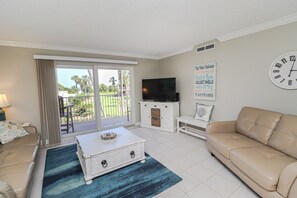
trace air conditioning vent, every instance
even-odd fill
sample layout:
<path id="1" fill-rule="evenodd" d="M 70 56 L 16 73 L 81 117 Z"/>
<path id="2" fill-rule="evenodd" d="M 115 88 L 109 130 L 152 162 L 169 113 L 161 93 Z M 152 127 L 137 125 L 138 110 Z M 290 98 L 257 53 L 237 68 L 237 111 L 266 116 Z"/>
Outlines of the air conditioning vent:
<path id="1" fill-rule="evenodd" d="M 207 50 L 214 49 L 215 48 L 215 44 L 213 44 L 215 43 L 203 46 L 197 47 L 196 50 L 197 53 L 200 53 Z"/>
<path id="2" fill-rule="evenodd" d="M 205 50 L 205 47 L 199 47 L 198 49 L 197 47 L 197 52 L 200 52 Z"/>
<path id="3" fill-rule="evenodd" d="M 205 48 L 206 50 L 214 48 L 214 44 L 210 44 L 212 45 L 207 45 Z"/>

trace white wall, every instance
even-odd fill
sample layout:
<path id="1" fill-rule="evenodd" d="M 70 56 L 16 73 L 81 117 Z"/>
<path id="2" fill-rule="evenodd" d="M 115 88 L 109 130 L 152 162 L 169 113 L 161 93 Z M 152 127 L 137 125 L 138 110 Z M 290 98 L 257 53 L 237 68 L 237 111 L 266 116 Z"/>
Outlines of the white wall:
<path id="1" fill-rule="evenodd" d="M 38 92 L 36 71 L 35 62 L 32 56 L 32 52 L 29 50 L 25 50 L 16 48 L 4 47 L 0 47 L 0 92 L 6 94 L 9 102 L 12 105 L 4 110 L 6 110 L 6 118 L 10 120 L 15 120 L 21 122 L 30 122 L 34 125 L 40 128 L 40 118 L 39 109 Z"/>
<path id="2" fill-rule="evenodd" d="M 6 93 L 9 101 L 12 106 L 6 109 L 8 119 L 24 122 L 31 122 L 40 129 L 39 107 L 35 61 L 32 59 L 33 54 L 44 54 L 53 55 L 119 59 L 126 60 L 136 60 L 140 62 L 135 68 L 135 95 L 136 101 L 141 100 L 141 79 L 145 78 L 162 77 L 177 77 L 177 88 L 180 93 L 181 101 L 181 115 L 193 115 L 195 111 L 195 106 L 196 102 L 208 104 L 215 104 L 213 119 L 218 120 L 230 120 L 235 119 L 242 106 L 251 106 L 278 111 L 284 113 L 297 114 L 297 90 L 285 90 L 278 88 L 271 83 L 268 76 L 268 69 L 275 58 L 284 53 L 290 51 L 297 51 L 297 23 L 287 25 L 221 43 L 217 42 L 216 49 L 208 52 L 197 54 L 193 51 L 167 58 L 157 61 L 153 60 L 111 56 L 44 50 L 31 49 L 8 47 L 0 47 L 0 92 Z M 193 99 L 193 68 L 196 64 L 213 62 L 217 62 L 217 98 L 215 102 L 199 101 Z M 136 107 L 136 120 L 139 121 L 139 105 L 137 102 Z"/>
<path id="3" fill-rule="evenodd" d="M 40 130 L 40 118 L 37 79 L 35 59 L 33 61 L 33 54 L 41 54 L 63 56 L 71 56 L 95 58 L 107 58 L 125 60 L 135 60 L 140 63 L 134 67 L 135 94 L 136 104 L 136 121 L 140 120 L 139 106 L 138 101 L 142 99 L 141 90 L 141 79 L 146 78 L 150 78 L 158 73 L 158 62 L 155 60 L 142 59 L 125 57 L 119 57 L 103 55 L 99 55 L 79 53 L 74 53 L 57 51 L 32 49 L 9 47 L 0 47 L 0 93 L 6 93 L 11 106 L 5 109 L 7 119 L 22 122 L 30 122 Z"/>
<path id="4" fill-rule="evenodd" d="M 162 75 L 175 76 L 177 79 L 177 88 L 180 93 L 181 101 L 181 115 L 193 115 L 195 111 L 195 106 L 196 102 L 207 104 L 214 104 L 215 106 L 212 119 L 216 120 L 235 120 L 242 106 L 250 106 L 272 110 L 284 113 L 294 114 L 297 115 L 297 90 L 286 90 L 278 88 L 270 82 L 268 75 L 268 69 L 275 58 L 284 53 L 291 51 L 297 51 L 297 23 L 291 24 L 268 30 L 224 42 L 217 42 L 216 49 L 198 54 L 193 51 L 160 60 L 159 63 Z M 215 102 L 194 100 L 193 95 L 193 67 L 198 64 L 210 62 L 217 62 L 217 97 Z"/>

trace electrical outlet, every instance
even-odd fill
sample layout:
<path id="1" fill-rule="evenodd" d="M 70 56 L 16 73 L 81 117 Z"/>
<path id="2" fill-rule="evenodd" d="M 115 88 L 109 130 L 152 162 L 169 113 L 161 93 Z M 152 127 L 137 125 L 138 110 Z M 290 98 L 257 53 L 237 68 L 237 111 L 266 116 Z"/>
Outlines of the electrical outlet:
<path id="1" fill-rule="evenodd" d="M 47 140 L 45 142 L 47 146 L 49 144 L 49 140 Z"/>

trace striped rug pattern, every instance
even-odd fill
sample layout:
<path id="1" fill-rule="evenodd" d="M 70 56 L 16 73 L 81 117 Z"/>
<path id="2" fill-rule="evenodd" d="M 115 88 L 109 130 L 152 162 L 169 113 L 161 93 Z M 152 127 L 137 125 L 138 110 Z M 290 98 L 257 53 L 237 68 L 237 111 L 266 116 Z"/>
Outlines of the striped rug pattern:
<path id="1" fill-rule="evenodd" d="M 139 198 L 152 197 L 158 194 L 181 181 L 182 179 L 152 157 L 146 154 L 146 162 L 143 164 L 139 162 L 133 164 L 93 179 L 93 183 L 89 185 L 86 185 L 84 179 L 82 170 L 76 154 L 76 144 L 70 145 L 48 150 L 47 153 L 43 182 L 42 197 L 47 198 L 52 198 L 69 197 L 73 198 L 77 197 L 90 198 Z"/>

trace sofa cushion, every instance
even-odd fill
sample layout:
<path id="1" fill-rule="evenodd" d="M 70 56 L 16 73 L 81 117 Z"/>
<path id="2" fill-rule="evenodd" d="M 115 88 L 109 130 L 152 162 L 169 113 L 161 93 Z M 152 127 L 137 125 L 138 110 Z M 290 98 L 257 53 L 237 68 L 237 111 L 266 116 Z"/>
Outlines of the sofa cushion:
<path id="1" fill-rule="evenodd" d="M 237 148 L 250 147 L 260 146 L 264 146 L 264 145 L 241 134 L 237 133 L 231 133 L 214 133 L 208 134 L 207 139 L 208 144 L 215 148 L 221 154 L 228 159 L 230 158 L 230 151 Z"/>
<path id="2" fill-rule="evenodd" d="M 0 181 L 0 197 L 3 198 L 16 198 L 16 195 L 12 187 L 7 183 L 3 181 Z"/>
<path id="3" fill-rule="evenodd" d="M 13 148 L 11 149 L 5 158 L 2 163 L 2 166 L 5 166 L 19 163 L 26 162 L 34 161 L 38 149 L 38 145 L 32 145 L 34 146 L 29 146 Z"/>
<path id="4" fill-rule="evenodd" d="M 6 144 L 0 144 L 0 151 L 9 150 L 13 147 L 14 143 L 13 140 L 12 142 L 10 142 Z"/>
<path id="5" fill-rule="evenodd" d="M 295 158 L 297 158 L 297 116 L 291 115 L 283 115 L 277 126 L 270 139 L 268 145 L 286 154 Z"/>
<path id="6" fill-rule="evenodd" d="M 7 155 L 8 155 L 9 151 L 10 150 L 0 150 L 0 167 L 1 167 L 4 160 L 5 160 Z"/>
<path id="7" fill-rule="evenodd" d="M 283 169 L 288 165 L 292 163 L 297 161 L 297 160 L 286 155 L 270 147 L 266 146 L 261 147 L 245 148 L 235 149 L 230 152 L 230 159 L 233 164 L 245 174 L 258 184 L 268 191 L 275 191 L 277 186 L 278 180 Z"/>
<path id="8" fill-rule="evenodd" d="M 40 135 L 38 134 L 30 134 L 30 135 L 20 138 L 15 139 L 14 142 L 14 147 L 30 146 L 33 145 L 39 145 L 40 139 Z"/>
<path id="9" fill-rule="evenodd" d="M 28 190 L 31 176 L 32 178 L 32 171 L 34 166 L 34 162 L 27 162 L 25 163 L 21 163 L 8 166 L 1 167 L 0 172 L 0 180 L 2 180 L 11 185 L 17 195 L 17 197 L 26 197 Z"/>
<path id="10" fill-rule="evenodd" d="M 275 112 L 249 107 L 243 107 L 238 117 L 236 124 L 236 131 L 251 138 L 260 142 L 266 145 L 281 116 L 282 114 Z"/>

